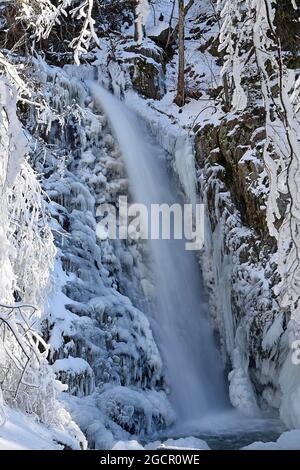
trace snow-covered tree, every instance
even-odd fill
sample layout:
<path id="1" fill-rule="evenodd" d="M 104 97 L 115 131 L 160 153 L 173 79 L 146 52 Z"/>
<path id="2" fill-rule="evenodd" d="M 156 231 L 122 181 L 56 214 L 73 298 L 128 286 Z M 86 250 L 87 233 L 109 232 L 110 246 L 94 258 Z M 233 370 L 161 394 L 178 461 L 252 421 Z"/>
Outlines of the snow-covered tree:
<path id="1" fill-rule="evenodd" d="M 94 0 L 59 0 L 57 3 L 50 0 L 22 0 L 19 18 L 25 23 L 30 31 L 33 31 L 33 39 L 37 41 L 48 38 L 54 26 L 61 25 L 63 19 L 70 18 L 79 23 L 79 34 L 72 39 L 69 46 L 74 52 L 74 61 L 79 64 L 81 55 L 88 52 L 92 42 L 99 46 L 99 41 L 95 29 L 95 21 L 92 16 L 94 4 Z"/>
<path id="2" fill-rule="evenodd" d="M 135 13 L 135 40 L 139 43 L 137 44 L 141 44 L 143 39 L 145 35 L 145 29 L 146 23 L 150 10 L 149 1 L 147 0 L 136 0 Z"/>
<path id="3" fill-rule="evenodd" d="M 247 95 L 242 85 L 242 80 L 246 73 L 246 65 L 252 52 L 251 43 L 251 38 L 252 32 L 249 17 L 250 12 L 247 5 L 247 0 L 234 0 L 230 1 L 224 0 L 218 0 L 218 5 L 222 22 L 220 34 L 220 41 L 219 52 L 225 52 L 224 62 L 222 70 L 222 75 L 229 87 L 229 92 L 232 106 L 236 110 L 244 110 L 247 104 Z"/>
<path id="4" fill-rule="evenodd" d="M 0 149 L 1 153 L 0 168 L 0 237 L 1 241 L 0 260 L 0 389 L 6 402 L 26 411 L 35 413 L 45 423 L 59 423 L 60 419 L 59 405 L 56 399 L 56 382 L 47 362 L 48 347 L 40 335 L 38 329 L 45 298 L 45 291 L 48 286 L 50 272 L 55 252 L 52 236 L 46 220 L 44 203 L 41 189 L 34 173 L 26 160 L 27 142 L 22 126 L 16 114 L 17 93 L 15 87 L 3 76 L 0 81 Z M 0 410 L 1 420 L 3 420 L 3 414 Z"/>
<path id="5" fill-rule="evenodd" d="M 179 18 L 178 29 L 178 45 L 179 49 L 178 62 L 178 73 L 177 90 L 177 94 L 174 101 L 178 106 L 183 106 L 185 102 L 185 47 L 184 43 L 185 35 L 184 31 L 185 15 L 184 0 L 179 0 L 178 3 Z"/>

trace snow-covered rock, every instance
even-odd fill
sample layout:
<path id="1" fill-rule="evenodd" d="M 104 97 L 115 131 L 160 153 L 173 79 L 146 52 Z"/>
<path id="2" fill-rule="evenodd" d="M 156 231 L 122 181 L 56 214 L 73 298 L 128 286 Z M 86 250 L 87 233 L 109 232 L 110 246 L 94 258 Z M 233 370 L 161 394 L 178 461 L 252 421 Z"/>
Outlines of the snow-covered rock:
<path id="1" fill-rule="evenodd" d="M 112 450 L 144 450 L 144 448 L 140 443 L 135 440 L 130 440 L 128 441 L 119 441 L 114 444 L 112 448 Z"/>

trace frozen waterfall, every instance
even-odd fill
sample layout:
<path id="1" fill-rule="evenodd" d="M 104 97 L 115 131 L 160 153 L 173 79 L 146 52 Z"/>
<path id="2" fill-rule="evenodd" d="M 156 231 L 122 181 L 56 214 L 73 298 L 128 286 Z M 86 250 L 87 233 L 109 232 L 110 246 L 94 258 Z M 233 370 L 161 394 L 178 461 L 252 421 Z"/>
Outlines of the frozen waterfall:
<path id="1" fill-rule="evenodd" d="M 149 242 L 154 268 L 156 303 L 150 319 L 154 335 L 165 365 L 167 381 L 170 387 L 170 399 L 180 422 L 200 421 L 203 417 L 217 412 L 227 407 L 226 395 L 221 362 L 215 343 L 212 329 L 207 318 L 207 307 L 200 272 L 195 253 L 185 250 L 185 240 L 157 240 Z M 146 205 L 178 202 L 178 196 L 163 161 L 158 156 L 163 151 L 152 139 L 147 130 L 134 113 L 129 110 L 124 104 L 98 85 L 90 84 L 92 96 L 108 117 L 113 131 L 119 143 L 124 159 L 133 195 L 135 201 Z"/>

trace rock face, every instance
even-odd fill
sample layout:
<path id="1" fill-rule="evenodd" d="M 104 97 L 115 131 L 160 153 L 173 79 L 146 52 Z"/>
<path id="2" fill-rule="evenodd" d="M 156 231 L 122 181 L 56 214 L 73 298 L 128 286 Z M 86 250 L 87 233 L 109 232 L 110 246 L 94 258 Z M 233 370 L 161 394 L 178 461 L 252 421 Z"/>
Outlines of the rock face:
<path id="1" fill-rule="evenodd" d="M 165 62 L 163 53 L 161 49 L 149 40 L 142 45 L 144 46 L 132 45 L 124 49 L 127 54 L 125 61 L 125 67 L 128 70 L 133 88 L 143 97 L 157 100 L 161 99 L 165 92 L 164 76 L 165 74 Z"/>
<path id="2" fill-rule="evenodd" d="M 204 271 L 205 282 L 210 291 L 211 309 L 214 320 L 221 337 L 222 348 L 228 367 L 234 370 L 229 374 L 231 397 L 237 407 L 252 413 L 257 411 L 257 402 L 263 406 L 264 402 L 275 408 L 280 406 L 280 397 L 279 376 L 286 352 L 286 347 L 284 331 L 286 326 L 288 313 L 280 311 L 271 289 L 276 284 L 275 267 L 273 257 L 276 252 L 276 241 L 269 236 L 266 220 L 266 192 L 267 178 L 263 169 L 262 154 L 265 140 L 264 113 L 260 107 L 233 119 L 225 119 L 217 126 L 207 125 L 197 133 L 195 143 L 197 160 L 199 167 L 199 181 L 200 193 L 207 207 L 207 243 L 203 256 L 203 262 L 211 268 Z M 271 341 L 265 339 L 272 336 Z"/>
<path id="3" fill-rule="evenodd" d="M 225 120 L 217 127 L 210 125 L 205 127 L 196 136 L 196 157 L 200 167 L 204 167 L 208 159 L 212 166 L 220 165 L 225 169 L 219 176 L 230 192 L 235 205 L 240 212 L 243 223 L 254 230 L 261 236 L 267 236 L 268 232 L 264 208 L 265 200 L 265 195 L 256 191 L 263 169 L 262 160 L 263 145 L 265 137 L 264 120 L 264 111 L 261 107 L 243 115 L 241 119 L 237 117 L 230 120 Z"/>
<path id="4" fill-rule="evenodd" d="M 156 44 L 164 48 L 168 47 L 168 41 L 170 41 L 171 30 L 169 24 L 163 21 L 159 21 L 157 26 L 156 26 L 149 31 L 148 32 L 148 37 L 153 40 Z"/>
<path id="5" fill-rule="evenodd" d="M 131 77 L 133 88 L 139 92 L 143 96 L 147 98 L 157 99 L 159 100 L 163 95 L 162 76 L 161 71 L 157 66 L 150 62 L 144 57 L 137 57 L 132 61 L 133 65 L 129 67 L 129 72 Z"/>

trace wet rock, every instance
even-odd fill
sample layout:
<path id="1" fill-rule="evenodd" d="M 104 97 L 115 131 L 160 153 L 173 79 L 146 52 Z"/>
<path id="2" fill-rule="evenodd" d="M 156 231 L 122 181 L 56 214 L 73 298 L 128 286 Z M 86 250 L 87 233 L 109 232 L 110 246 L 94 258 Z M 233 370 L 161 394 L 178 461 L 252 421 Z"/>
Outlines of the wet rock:
<path id="1" fill-rule="evenodd" d="M 259 235 L 264 236 L 268 235 L 265 212 L 265 196 L 254 189 L 258 181 L 263 168 L 262 163 L 262 152 L 263 142 L 265 138 L 265 131 L 262 125 L 264 120 L 264 111 L 260 107 L 250 113 L 246 113 L 240 118 L 236 118 L 229 121 L 225 120 L 217 127 L 210 125 L 206 126 L 197 133 L 196 142 L 197 159 L 201 168 L 208 160 L 213 164 L 222 166 L 225 169 L 219 177 L 224 183 L 227 190 L 229 190 L 236 206 L 240 211 L 243 223 L 249 227 L 253 228 Z"/>

